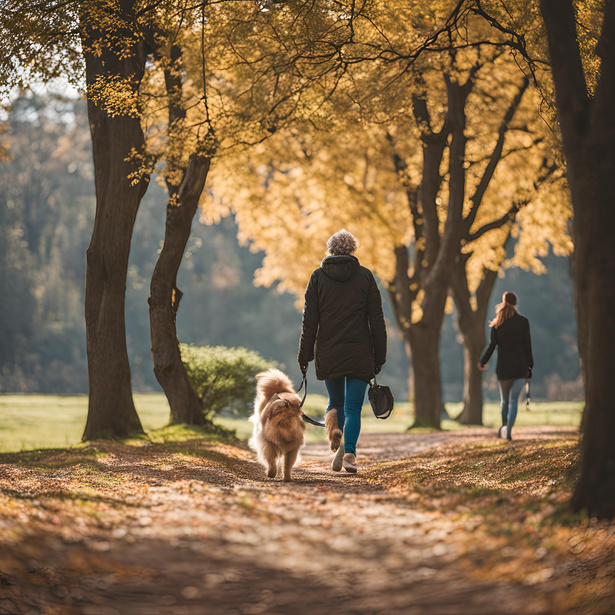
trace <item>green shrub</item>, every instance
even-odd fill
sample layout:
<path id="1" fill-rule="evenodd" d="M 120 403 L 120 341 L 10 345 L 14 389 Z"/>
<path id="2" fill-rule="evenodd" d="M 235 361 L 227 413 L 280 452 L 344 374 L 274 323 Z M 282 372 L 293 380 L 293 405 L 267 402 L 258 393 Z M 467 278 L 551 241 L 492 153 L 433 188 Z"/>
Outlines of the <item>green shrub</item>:
<path id="1" fill-rule="evenodd" d="M 255 392 L 255 375 L 260 372 L 277 366 L 277 364 L 266 360 L 256 352 L 243 348 L 230 348 L 222 346 L 207 346 L 201 347 L 185 344 L 179 344 L 183 362 L 193 386 L 198 395 L 206 417 L 210 418 L 218 414 L 244 416 L 250 414 Z"/>

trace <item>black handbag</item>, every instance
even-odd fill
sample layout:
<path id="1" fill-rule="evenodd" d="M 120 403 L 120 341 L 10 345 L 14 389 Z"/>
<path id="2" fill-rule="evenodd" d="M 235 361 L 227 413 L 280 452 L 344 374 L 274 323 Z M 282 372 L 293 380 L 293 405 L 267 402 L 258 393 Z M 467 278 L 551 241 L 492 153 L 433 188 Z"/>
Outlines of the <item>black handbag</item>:
<path id="1" fill-rule="evenodd" d="M 374 375 L 374 382 L 369 383 L 368 397 L 374 413 L 377 419 L 385 419 L 389 417 L 394 407 L 394 397 L 389 387 L 385 385 L 378 385 Z"/>

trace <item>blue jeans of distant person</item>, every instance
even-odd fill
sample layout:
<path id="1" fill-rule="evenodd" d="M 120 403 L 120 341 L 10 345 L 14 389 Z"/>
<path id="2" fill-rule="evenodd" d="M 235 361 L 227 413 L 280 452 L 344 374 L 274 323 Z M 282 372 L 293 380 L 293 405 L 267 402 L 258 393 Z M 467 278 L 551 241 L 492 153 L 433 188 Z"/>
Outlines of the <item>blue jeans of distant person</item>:
<path id="1" fill-rule="evenodd" d="M 338 424 L 344 435 L 344 452 L 356 454 L 356 444 L 360 433 L 361 423 L 361 412 L 366 389 L 368 384 L 365 380 L 352 377 L 339 377 L 324 380 L 329 396 L 329 403 L 326 412 L 333 408 L 337 409 Z"/>
<path id="2" fill-rule="evenodd" d="M 516 379 L 498 380 L 501 398 L 501 405 L 502 425 L 507 425 L 509 436 L 515 422 L 517 414 L 519 398 L 526 380 L 525 378 Z"/>

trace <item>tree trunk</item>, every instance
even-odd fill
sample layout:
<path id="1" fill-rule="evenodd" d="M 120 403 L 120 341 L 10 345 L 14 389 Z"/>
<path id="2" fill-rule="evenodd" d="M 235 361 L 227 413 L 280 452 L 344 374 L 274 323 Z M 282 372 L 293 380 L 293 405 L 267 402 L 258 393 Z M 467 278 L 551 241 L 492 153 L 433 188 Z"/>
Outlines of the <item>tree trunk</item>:
<path id="1" fill-rule="evenodd" d="M 461 424 L 476 425 L 482 425 L 483 396 L 482 393 L 482 373 L 477 366 L 485 345 L 484 322 L 479 326 L 463 331 L 464 343 L 464 375 L 463 408 L 457 419 Z"/>
<path id="2" fill-rule="evenodd" d="M 408 384 L 408 401 L 413 403 L 415 396 L 415 385 L 414 374 L 412 368 L 409 369 Z M 412 354 L 410 349 L 410 345 L 407 340 L 404 345 L 405 347 L 406 355 L 410 361 L 411 360 Z"/>
<path id="3" fill-rule="evenodd" d="M 451 288 L 458 312 L 458 325 L 464 339 L 464 378 L 463 409 L 458 418 L 460 423 L 482 425 L 482 374 L 477 367 L 485 341 L 484 329 L 485 325 L 487 305 L 497 277 L 497 270 L 483 268 L 483 277 L 473 296 L 469 287 L 466 266 L 472 253 L 461 251 L 462 243 L 457 243 L 457 252 L 455 265 L 451 277 Z M 503 245 L 506 245 L 519 205 L 515 203 L 503 216 L 484 224 L 473 232 L 477 215 L 485 194 L 501 159 L 506 135 L 529 83 L 525 77 L 503 117 L 498 132 L 498 140 L 490 156 L 489 161 L 470 200 L 472 204 L 470 211 L 463 221 L 463 241 L 468 244 L 491 230 L 510 225 Z"/>
<path id="4" fill-rule="evenodd" d="M 482 373 L 477 366 L 483 350 L 486 344 L 485 329 L 488 303 L 497 278 L 497 271 L 490 269 L 483 269 L 483 277 L 473 296 L 469 288 L 466 267 L 470 254 L 460 254 L 455 266 L 451 281 L 451 288 L 458 314 L 457 324 L 463 337 L 464 349 L 464 376 L 463 409 L 457 419 L 462 424 L 482 425 L 482 408 L 483 404 L 482 387 Z M 508 236 L 504 244 L 508 241 Z"/>
<path id="5" fill-rule="evenodd" d="M 414 406 L 415 410 L 415 420 L 412 427 L 428 427 L 440 429 L 440 415 L 442 404 L 439 357 L 439 342 L 440 328 L 415 325 L 406 333 L 412 356 L 411 365 L 415 386 Z"/>
<path id="6" fill-rule="evenodd" d="M 577 303 L 581 302 L 587 336 L 584 359 L 586 390 L 586 404 L 584 412 L 580 475 L 571 503 L 576 510 L 586 509 L 590 515 L 611 518 L 615 517 L 615 415 L 612 408 L 615 367 L 613 361 L 613 341 L 615 337 L 615 321 L 612 307 L 615 303 L 615 245 L 611 236 L 615 225 L 615 211 L 612 205 L 611 177 L 613 168 L 606 165 L 615 164 L 614 155 L 610 154 L 608 163 L 599 159 L 601 150 L 606 155 L 605 149 L 599 148 L 593 156 L 588 153 L 586 172 L 590 180 L 573 198 L 575 206 L 575 218 L 584 217 L 582 223 L 574 225 L 574 237 L 576 254 L 576 272 L 575 283 Z"/>
<path id="7" fill-rule="evenodd" d="M 176 286 L 177 275 L 191 230 L 192 221 L 197 210 L 199 199 L 203 190 L 211 160 L 206 156 L 192 155 L 186 173 L 175 202 L 170 202 L 167 209 L 164 244 L 152 276 L 149 301 L 150 309 L 150 325 L 154 371 L 156 377 L 165 392 L 171 408 L 171 424 L 186 423 L 194 425 L 203 425 L 205 421 L 200 401 L 189 379 L 181 359 L 176 330 L 176 314 L 182 294 Z"/>
<path id="8" fill-rule="evenodd" d="M 465 183 L 463 164 L 465 157 L 465 102 L 474 82 L 472 74 L 463 86 L 444 76 L 447 88 L 448 110 L 441 132 L 433 132 L 426 99 L 413 97 L 413 111 L 421 132 L 423 163 L 422 179 L 417 193 L 406 184 L 406 191 L 414 229 L 414 257 L 412 278 L 409 277 L 410 266 L 407 246 L 395 247 L 396 267 L 395 280 L 390 285 L 389 292 L 395 317 L 410 348 L 415 390 L 415 426 L 427 426 L 440 429 L 440 416 L 448 417 L 442 403 L 438 347 L 451 273 L 460 240 L 460 226 L 463 210 Z M 449 138 L 449 200 L 444 227 L 441 234 L 437 199 L 442 180 L 440 166 Z M 393 157 L 398 176 L 405 182 L 405 163 L 394 150 Z M 419 320 L 413 320 L 414 303 L 419 301 L 419 294 L 423 295 L 420 306 L 422 313 Z M 394 140 L 390 136 L 389 140 L 394 148 Z"/>
<path id="9" fill-rule="evenodd" d="M 579 357 L 581 368 L 581 374 L 584 390 L 587 390 L 586 365 L 586 348 L 588 340 L 588 328 L 587 317 L 584 311 L 585 304 L 580 300 L 578 287 L 580 282 L 576 282 L 578 274 L 577 271 L 577 257 L 573 251 L 569 259 L 570 267 L 570 276 L 573 286 L 573 297 L 576 321 L 577 325 L 577 342 Z M 581 433 L 585 428 L 585 421 L 587 405 L 583 410 L 580 426 Z"/>
<path id="10" fill-rule="evenodd" d="M 93 439 L 100 435 L 123 436 L 143 430 L 132 400 L 130 368 L 126 349 L 124 304 L 128 262 L 133 225 L 139 204 L 147 188 L 149 177 L 138 169 L 139 164 L 130 158 L 131 153 L 143 151 L 144 137 L 138 116 L 118 115 L 107 111 L 102 103 L 88 100 L 88 113 L 92 137 L 96 195 L 96 210 L 92 237 L 86 256 L 85 308 L 87 353 L 89 378 L 89 408 L 83 439 Z M 92 44 L 105 35 L 88 22 L 88 15 L 82 15 L 82 34 L 86 63 L 86 80 L 89 88 L 101 78 L 119 77 L 128 81 L 134 93 L 138 88 L 145 68 L 146 54 L 143 43 L 137 43 L 130 48 L 130 53 L 120 56 L 103 44 L 100 56 L 88 52 Z M 139 178 L 135 181 L 128 177 L 132 175 Z"/>
<path id="11" fill-rule="evenodd" d="M 572 500 L 573 509 L 586 509 L 590 515 L 609 518 L 615 517 L 615 413 L 612 408 L 615 377 L 615 365 L 613 361 L 613 341 L 615 337 L 615 321 L 612 307 L 615 303 L 615 245 L 611 236 L 615 225 L 615 210 L 612 205 L 612 170 L 615 160 L 612 151 L 607 155 L 607 149 L 595 139 L 595 151 L 587 151 L 586 168 L 581 170 L 586 177 L 577 177 L 573 184 L 581 190 L 572 190 L 573 180 L 570 181 L 575 211 L 574 229 L 575 253 L 575 287 L 576 303 L 585 322 L 580 334 L 587 333 L 586 340 L 579 338 L 579 346 L 584 345 L 584 367 L 586 390 L 586 404 L 583 417 L 583 431 L 580 475 Z M 610 137 L 615 138 L 614 130 Z"/>
<path id="12" fill-rule="evenodd" d="M 541 9 L 547 31 L 557 105 L 574 211 L 573 236 L 575 247 L 574 279 L 576 304 L 585 326 L 579 328 L 579 346 L 583 349 L 586 384 L 586 402 L 580 473 L 572 501 L 574 509 L 586 509 L 590 515 L 609 518 L 615 517 L 615 416 L 612 391 L 615 374 L 613 356 L 615 333 L 615 283 L 615 245 L 612 235 L 615 224 L 615 209 L 613 205 L 612 177 L 615 166 L 615 117 L 612 106 L 615 95 L 615 2 L 605 3 L 602 32 L 598 48 L 602 60 L 600 77 L 592 99 L 588 96 L 577 39 L 574 10 L 571 0 L 541 0 Z"/>

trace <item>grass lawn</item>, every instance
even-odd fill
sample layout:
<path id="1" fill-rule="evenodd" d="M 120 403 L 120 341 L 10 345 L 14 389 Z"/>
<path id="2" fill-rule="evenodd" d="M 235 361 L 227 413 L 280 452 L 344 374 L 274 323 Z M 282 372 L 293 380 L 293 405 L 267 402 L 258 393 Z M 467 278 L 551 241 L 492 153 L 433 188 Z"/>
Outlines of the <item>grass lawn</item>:
<path id="1" fill-rule="evenodd" d="M 79 443 L 85 424 L 87 413 L 87 396 L 21 395 L 0 395 L 0 453 L 41 448 L 64 447 Z M 547 425 L 579 426 L 583 402 L 546 402 L 542 403 L 532 403 L 530 412 L 526 412 L 525 405 L 520 404 L 516 426 Z M 167 424 L 169 415 L 169 406 L 163 394 L 134 394 L 135 404 L 145 430 L 150 431 L 161 428 Z M 399 433 L 406 431 L 414 419 L 410 403 L 398 403 L 392 416 L 386 420 L 375 420 L 369 406 L 364 407 L 363 418 L 363 431 L 368 432 L 380 432 Z M 237 432 L 239 438 L 246 439 L 251 435 L 252 425 L 248 420 L 218 419 L 218 423 Z M 315 417 L 321 416 L 326 404 L 326 398 L 320 395 L 309 395 L 306 401 L 305 410 L 308 415 Z M 488 426 L 499 425 L 499 404 L 491 403 L 484 406 L 484 424 Z M 306 433 L 308 441 L 313 442 L 325 439 L 324 429 L 308 425 Z M 441 427 L 446 430 L 464 428 L 454 421 L 445 420 Z M 461 404 L 447 404 L 448 413 L 454 417 L 461 411 Z"/>

